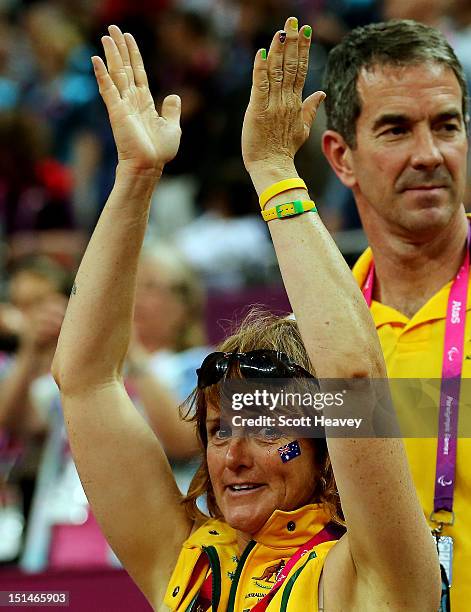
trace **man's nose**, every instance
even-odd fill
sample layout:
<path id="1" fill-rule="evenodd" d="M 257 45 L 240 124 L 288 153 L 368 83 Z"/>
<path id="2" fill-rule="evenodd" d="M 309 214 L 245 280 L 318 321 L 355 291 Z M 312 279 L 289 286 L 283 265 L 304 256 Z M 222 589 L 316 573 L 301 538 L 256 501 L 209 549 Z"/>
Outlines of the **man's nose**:
<path id="1" fill-rule="evenodd" d="M 226 460 L 226 466 L 232 470 L 236 470 L 241 467 L 250 467 L 253 463 L 253 459 L 251 451 L 251 443 L 248 437 L 241 435 L 234 435 L 228 442 L 225 460 Z"/>
<path id="2" fill-rule="evenodd" d="M 422 129 L 418 129 L 415 136 L 413 144 L 413 151 L 411 157 L 411 165 L 416 169 L 432 169 L 440 166 L 443 162 L 443 156 L 440 147 L 440 143 L 438 143 L 434 134 L 430 127 L 423 127 Z"/>

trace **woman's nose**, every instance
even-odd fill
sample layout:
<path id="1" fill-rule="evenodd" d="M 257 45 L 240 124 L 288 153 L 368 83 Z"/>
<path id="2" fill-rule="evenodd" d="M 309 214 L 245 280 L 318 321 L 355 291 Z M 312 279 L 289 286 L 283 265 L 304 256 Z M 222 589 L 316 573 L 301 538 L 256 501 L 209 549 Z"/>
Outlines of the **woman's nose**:
<path id="1" fill-rule="evenodd" d="M 248 437 L 240 435 L 234 435 L 228 443 L 226 453 L 226 466 L 232 470 L 236 470 L 241 467 L 250 467 L 253 463 L 253 455 L 251 447 L 252 445 L 250 440 Z"/>

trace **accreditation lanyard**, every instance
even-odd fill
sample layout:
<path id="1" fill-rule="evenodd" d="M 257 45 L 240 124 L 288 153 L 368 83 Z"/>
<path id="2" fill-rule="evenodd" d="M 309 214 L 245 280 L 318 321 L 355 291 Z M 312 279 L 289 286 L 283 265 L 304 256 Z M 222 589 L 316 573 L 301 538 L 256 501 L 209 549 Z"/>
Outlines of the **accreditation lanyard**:
<path id="1" fill-rule="evenodd" d="M 299 560 L 301 558 L 312 550 L 316 546 L 324 542 L 329 541 L 338 540 L 345 532 L 345 528 L 339 525 L 332 523 L 328 523 L 322 530 L 300 547 L 293 555 L 288 562 L 282 569 L 271 589 L 249 612 L 264 612 L 275 594 L 285 581 L 291 570 Z M 206 601 L 211 601 L 212 587 L 212 573 L 205 580 L 200 590 L 200 597 Z"/>
<path id="2" fill-rule="evenodd" d="M 456 463 L 458 419 L 460 388 L 464 350 L 464 338 L 466 318 L 467 297 L 470 268 L 470 256 L 469 252 L 471 233 L 471 225 L 468 229 L 467 246 L 465 258 L 452 284 L 447 305 L 440 399 L 439 421 L 434 501 L 434 511 L 432 515 L 442 510 L 453 513 L 453 503 Z M 367 277 L 362 289 L 363 294 L 369 307 L 371 307 L 374 284 L 374 262 L 371 262 Z"/>

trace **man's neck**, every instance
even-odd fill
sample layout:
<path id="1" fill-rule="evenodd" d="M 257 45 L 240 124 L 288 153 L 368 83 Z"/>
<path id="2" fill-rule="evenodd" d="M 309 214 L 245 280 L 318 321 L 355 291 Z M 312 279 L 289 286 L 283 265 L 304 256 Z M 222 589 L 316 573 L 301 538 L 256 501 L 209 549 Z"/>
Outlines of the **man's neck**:
<path id="1" fill-rule="evenodd" d="M 394 308 L 410 318 L 436 293 L 447 283 L 455 277 L 463 260 L 465 253 L 468 222 L 463 209 L 446 227 L 427 239 L 414 241 L 404 236 L 400 236 L 378 227 L 372 228 L 365 227 L 373 253 L 375 264 L 375 280 L 373 298 L 378 301 Z"/>

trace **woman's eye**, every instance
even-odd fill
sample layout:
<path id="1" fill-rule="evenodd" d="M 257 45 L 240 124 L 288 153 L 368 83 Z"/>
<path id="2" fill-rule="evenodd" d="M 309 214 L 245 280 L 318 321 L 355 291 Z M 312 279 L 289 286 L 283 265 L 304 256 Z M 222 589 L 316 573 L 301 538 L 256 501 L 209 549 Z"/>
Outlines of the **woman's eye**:
<path id="1" fill-rule="evenodd" d="M 274 440 L 278 439 L 283 436 L 282 431 L 275 427 L 264 427 L 259 431 L 259 435 L 266 439 L 270 440 Z"/>
<path id="2" fill-rule="evenodd" d="M 231 437 L 232 435 L 232 431 L 230 428 L 226 427 L 222 427 L 215 429 L 213 435 L 216 440 L 225 440 Z"/>

